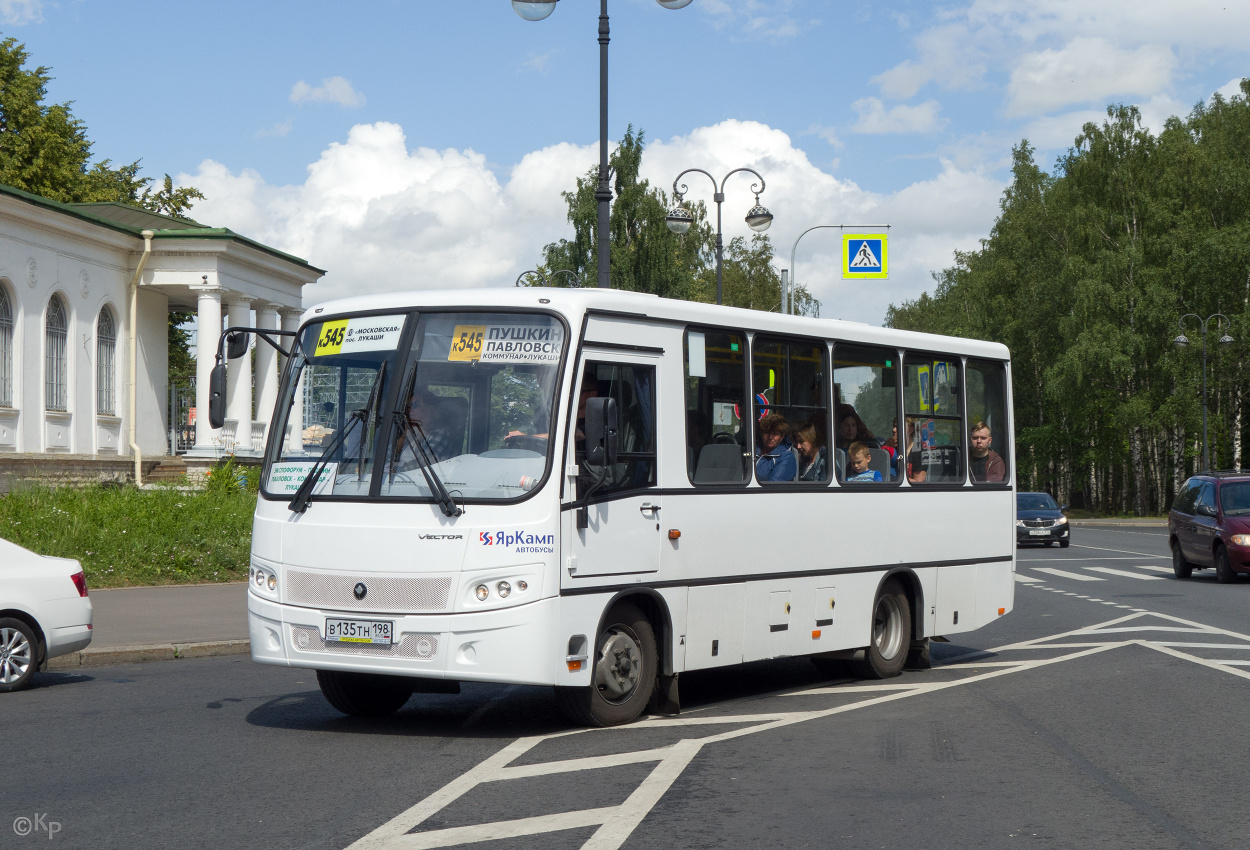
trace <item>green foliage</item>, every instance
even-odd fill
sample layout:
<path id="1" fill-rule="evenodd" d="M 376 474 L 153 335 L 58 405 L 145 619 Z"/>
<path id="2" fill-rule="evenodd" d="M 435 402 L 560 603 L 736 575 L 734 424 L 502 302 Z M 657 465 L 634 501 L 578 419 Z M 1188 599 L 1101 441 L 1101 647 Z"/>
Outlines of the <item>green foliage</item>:
<path id="1" fill-rule="evenodd" d="M 239 464 L 234 455 L 230 455 L 217 463 L 207 474 L 205 490 L 210 493 L 226 495 L 242 492 L 256 494 L 259 490 L 259 467 Z"/>
<path id="2" fill-rule="evenodd" d="M 1209 338 L 1212 467 L 1241 466 L 1246 391 L 1245 364 L 1250 351 L 1250 80 L 1244 80 L 1241 95 L 1197 105 L 1185 121 L 1172 117 L 1157 137 L 1143 128 L 1135 106 L 1111 106 L 1102 125 L 1088 123 L 1050 176 L 1037 167 L 1027 140 L 1013 150 L 1013 179 L 1002 198 L 999 218 L 979 250 L 955 255 L 955 265 L 935 275 L 934 291 L 889 309 L 888 326 L 996 340 L 1012 350 L 1018 449 L 1017 465 L 1025 486 L 1054 491 L 1059 499 L 1106 511 L 1161 512 L 1201 454 L 1201 335 L 1190 318 L 1188 351 L 1172 346 L 1182 314 L 1228 314 L 1235 344 L 1220 347 Z"/>
<path id="3" fill-rule="evenodd" d="M 84 123 L 72 114 L 70 102 L 46 105 L 47 84 L 51 78 L 49 67 L 26 68 L 29 55 L 24 46 L 11 37 L 0 41 L 0 183 L 60 202 L 120 202 L 183 219 L 194 201 L 205 197 L 194 187 L 175 188 L 168 173 L 157 191 L 151 190 L 152 178 L 139 176 L 139 160 L 114 168 L 108 159 L 89 166 L 91 147 Z"/>
<path id="4" fill-rule="evenodd" d="M 34 487 L 16 490 L 0 498 L 0 536 L 43 555 L 77 558 L 83 565 L 89 587 L 117 587 L 139 585 L 241 581 L 247 579 L 252 519 L 257 498 L 250 492 L 183 491 L 172 489 L 140 490 L 133 487 L 48 488 Z"/>
<path id="5" fill-rule="evenodd" d="M 197 365 L 195 357 L 190 348 L 191 332 L 181 327 L 195 319 L 196 314 L 188 311 L 171 311 L 168 316 L 168 371 L 170 384 L 185 385 L 196 376 Z"/>
<path id="6" fill-rule="evenodd" d="M 702 202 L 687 205 L 696 220 L 688 233 L 679 236 L 668 229 L 665 218 L 672 203 L 664 191 L 638 178 L 645 142 L 642 130 L 635 133 L 631 125 L 610 158 L 614 195 L 609 221 L 611 288 L 708 303 L 715 303 L 715 232 L 708 222 L 708 210 Z M 573 226 L 574 236 L 546 246 L 541 271 L 553 286 L 569 286 L 567 275 L 552 276 L 561 269 L 575 273 L 585 286 L 597 286 L 598 241 L 597 236 L 597 203 L 594 197 L 598 182 L 598 166 L 593 166 L 577 183 L 575 190 L 561 193 L 568 205 L 568 220 Z M 725 251 L 723 269 L 723 303 L 727 305 L 777 311 L 780 301 L 780 278 L 772 268 L 773 250 L 768 238 L 756 235 L 749 244 L 742 238 L 733 239 Z M 799 313 L 816 314 L 820 306 L 801 285 L 794 298 Z M 546 285 L 537 279 L 526 282 L 532 285 Z"/>

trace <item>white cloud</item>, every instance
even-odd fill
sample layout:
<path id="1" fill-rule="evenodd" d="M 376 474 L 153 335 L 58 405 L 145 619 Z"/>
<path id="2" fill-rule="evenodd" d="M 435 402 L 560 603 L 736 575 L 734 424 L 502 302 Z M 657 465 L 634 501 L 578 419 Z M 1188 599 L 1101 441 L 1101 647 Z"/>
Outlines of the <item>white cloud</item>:
<path id="1" fill-rule="evenodd" d="M 543 74 L 548 74 L 551 59 L 556 51 L 550 51 L 540 54 L 530 54 L 528 58 L 522 63 L 522 67 L 526 67 Z"/>
<path id="2" fill-rule="evenodd" d="M 1216 90 L 1226 101 L 1235 96 L 1244 97 L 1241 87 L 1242 76 L 1237 76 Z"/>
<path id="3" fill-rule="evenodd" d="M 256 136 L 260 138 L 273 137 L 284 137 L 289 134 L 293 127 L 293 118 L 288 118 L 286 121 L 277 123 L 269 127 L 258 130 Z"/>
<path id="4" fill-rule="evenodd" d="M 1168 89 L 1177 60 L 1171 49 L 1163 44 L 1145 45 L 1135 50 L 1123 50 L 1098 37 L 1076 37 L 1059 50 L 1050 49 L 1025 55 L 1012 73 L 1008 88 L 1010 100 L 1009 114 L 1017 116 L 1042 114 L 1073 104 L 1101 102 L 1114 97 L 1150 96 Z"/>
<path id="5" fill-rule="evenodd" d="M 1073 145 L 1076 137 L 1080 135 L 1085 124 L 1089 122 L 1100 124 L 1108 118 L 1105 109 L 1088 109 L 1075 111 L 1058 115 L 1039 118 L 1027 124 L 1021 134 L 1035 149 L 1046 150 L 1065 150 Z"/>
<path id="6" fill-rule="evenodd" d="M 835 128 L 823 126 L 818 124 L 812 124 L 800 135 L 814 135 L 822 139 L 835 148 L 840 150 L 845 146 L 839 137 Z"/>
<path id="7" fill-rule="evenodd" d="M 981 42 L 985 41 L 985 34 L 975 31 L 960 22 L 936 26 L 923 31 L 914 39 L 920 57 L 916 60 L 909 59 L 872 78 L 871 82 L 879 86 L 887 97 L 905 99 L 913 96 L 931 81 L 947 89 L 962 89 L 979 87 L 986 70 Z"/>
<path id="8" fill-rule="evenodd" d="M 879 98 L 869 97 L 855 101 L 852 106 L 858 114 L 858 119 L 852 129 L 858 133 L 880 134 L 887 133 L 922 133 L 940 129 L 946 122 L 939 117 L 940 106 L 934 99 L 915 106 L 900 104 L 887 110 Z"/>
<path id="9" fill-rule="evenodd" d="M 347 107 L 357 107 L 363 105 L 365 101 L 364 95 L 355 90 L 348 80 L 340 76 L 323 79 L 321 86 L 313 87 L 303 80 L 298 81 L 292 88 L 289 98 L 290 102 L 298 104 L 313 102 L 331 103 Z"/>
<path id="10" fill-rule="evenodd" d="M 0 20 L 6 24 L 18 26 L 33 23 L 42 22 L 42 0 L 0 0 Z"/>
<path id="11" fill-rule="evenodd" d="M 810 20 L 801 24 L 789 12 L 793 5 L 793 0 L 702 0 L 697 4 L 699 11 L 713 18 L 713 25 L 719 29 L 736 29 L 740 38 L 763 38 L 774 42 L 795 37 L 804 31 L 819 25 L 820 20 Z"/>
<path id="12" fill-rule="evenodd" d="M 409 149 L 402 128 L 392 123 L 354 126 L 344 142 L 330 145 L 310 167 L 301 185 L 273 186 L 251 169 L 236 174 L 212 160 L 203 162 L 195 175 L 179 175 L 179 184 L 198 186 L 208 197 L 194 208 L 197 219 L 218 226 L 226 226 L 329 270 L 325 280 L 308 290 L 306 304 L 354 294 L 413 289 L 511 287 L 518 273 L 538 263 L 543 245 L 571 235 L 561 194 L 598 159 L 595 147 L 561 144 L 526 154 L 501 183 L 476 151 Z M 953 251 L 974 248 L 993 223 L 1003 185 L 979 171 L 963 170 L 946 161 L 939 175 L 891 195 L 872 194 L 815 166 L 784 132 L 756 122 L 731 120 L 647 145 L 641 176 L 668 192 L 677 173 L 694 163 L 720 178 L 741 165 L 757 169 L 767 182 L 759 199 L 777 216 L 770 231 L 779 267 L 788 267 L 791 245 L 803 230 L 815 224 L 893 224 L 891 279 L 869 287 L 841 283 L 836 232 L 817 231 L 804 238 L 797 255 L 799 280 L 826 304 L 823 314 L 879 324 L 887 307 L 931 287 L 929 271 L 950 265 Z M 728 178 L 724 205 L 725 239 L 751 235 L 743 219 L 753 202 L 751 174 L 739 173 Z M 691 201 L 711 202 L 712 182 L 696 173 L 685 177 Z"/>

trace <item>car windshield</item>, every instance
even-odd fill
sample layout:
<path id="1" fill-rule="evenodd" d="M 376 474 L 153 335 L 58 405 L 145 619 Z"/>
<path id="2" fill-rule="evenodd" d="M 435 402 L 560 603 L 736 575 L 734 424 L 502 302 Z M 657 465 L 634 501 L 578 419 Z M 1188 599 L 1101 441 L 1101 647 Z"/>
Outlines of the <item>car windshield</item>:
<path id="1" fill-rule="evenodd" d="M 312 491 L 312 498 L 444 499 L 447 492 L 456 501 L 521 497 L 543 479 L 547 469 L 555 387 L 567 336 L 561 321 L 547 314 L 444 312 L 327 319 L 304 327 L 279 407 L 283 439 L 271 441 L 263 477 L 266 494 L 279 498 L 294 494 L 323 453 L 327 463 Z"/>
<path id="2" fill-rule="evenodd" d="M 1048 494 L 1026 493 L 1019 493 L 1017 496 L 1017 511 L 1053 511 L 1058 510 L 1058 506 L 1055 502 Z"/>
<path id="3" fill-rule="evenodd" d="M 1220 488 L 1220 500 L 1223 511 L 1226 515 L 1235 516 L 1250 515 L 1250 481 L 1244 482 L 1224 482 Z"/>

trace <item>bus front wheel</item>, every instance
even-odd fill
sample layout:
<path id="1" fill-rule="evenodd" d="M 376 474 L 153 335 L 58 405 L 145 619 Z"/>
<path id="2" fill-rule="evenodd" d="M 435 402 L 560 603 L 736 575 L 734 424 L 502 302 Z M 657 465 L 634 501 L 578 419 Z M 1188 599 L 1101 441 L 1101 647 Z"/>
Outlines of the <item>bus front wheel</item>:
<path id="1" fill-rule="evenodd" d="M 658 668 L 657 646 L 653 628 L 643 612 L 632 603 L 621 603 L 612 609 L 597 640 L 591 671 L 592 681 L 590 687 L 557 687 L 556 692 L 562 709 L 574 722 L 599 727 L 615 726 L 631 722 L 641 714 L 649 702 L 656 685 Z"/>
<path id="2" fill-rule="evenodd" d="M 865 651 L 863 660 L 857 662 L 858 672 L 862 678 L 879 679 L 890 678 L 900 673 L 906 661 L 911 642 L 911 613 L 909 599 L 901 584 L 895 579 L 889 579 L 881 586 L 873 609 L 871 641 Z"/>
<path id="3" fill-rule="evenodd" d="M 388 716 L 399 710 L 413 694 L 413 680 L 405 677 L 350 672 L 317 670 L 318 684 L 328 702 L 337 710 L 350 716 L 379 717 Z"/>

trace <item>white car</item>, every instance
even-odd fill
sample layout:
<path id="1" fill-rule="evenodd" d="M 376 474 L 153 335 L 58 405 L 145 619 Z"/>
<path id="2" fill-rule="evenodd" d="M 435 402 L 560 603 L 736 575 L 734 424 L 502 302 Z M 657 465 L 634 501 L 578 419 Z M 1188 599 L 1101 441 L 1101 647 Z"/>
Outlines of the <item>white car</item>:
<path id="1" fill-rule="evenodd" d="M 45 667 L 48 659 L 83 649 L 91 642 L 93 612 L 82 567 L 77 560 L 42 556 L 0 538 L 0 693 L 18 690 L 28 685 L 36 671 Z"/>

